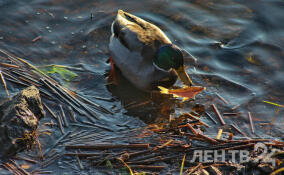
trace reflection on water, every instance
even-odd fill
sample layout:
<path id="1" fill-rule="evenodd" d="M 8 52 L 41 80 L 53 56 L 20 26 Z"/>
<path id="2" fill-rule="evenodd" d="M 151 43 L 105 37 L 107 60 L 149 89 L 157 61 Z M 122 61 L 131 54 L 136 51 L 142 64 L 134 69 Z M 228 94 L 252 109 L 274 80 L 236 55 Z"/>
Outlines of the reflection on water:
<path id="1" fill-rule="evenodd" d="M 120 101 L 123 108 L 127 110 L 127 115 L 138 117 L 143 121 L 148 124 L 160 121 L 168 120 L 169 115 L 175 111 L 175 107 L 178 100 L 173 99 L 168 95 L 166 96 L 161 94 L 157 91 L 148 92 L 142 91 L 137 88 L 122 75 L 120 71 L 117 68 L 115 69 L 116 75 L 115 83 L 111 78 L 113 77 L 107 77 L 107 87 L 112 96 L 116 98 Z"/>
<path id="2" fill-rule="evenodd" d="M 138 116 L 147 123 L 154 121 L 159 121 L 159 117 L 168 118 L 170 114 L 177 115 L 183 111 L 189 111 L 197 103 L 203 104 L 210 111 L 209 104 L 216 103 L 223 112 L 236 105 L 241 105 L 239 110 L 245 112 L 250 111 L 257 122 L 266 122 L 271 120 L 275 112 L 276 107 L 262 102 L 264 99 L 284 105 L 284 54 L 283 50 L 284 44 L 284 17 L 283 12 L 284 4 L 282 0 L 262 1 L 257 0 L 247 1 L 240 0 L 236 1 L 226 0 L 217 1 L 199 0 L 188 1 L 146 0 L 141 6 L 141 1 L 124 0 L 120 1 L 94 1 L 80 0 L 76 1 L 60 0 L 28 0 L 24 1 L 10 0 L 0 0 L 0 47 L 24 58 L 38 65 L 53 64 L 76 65 L 81 64 L 85 71 L 77 73 L 81 76 L 76 81 L 68 83 L 67 86 L 87 96 L 102 105 L 118 113 L 114 118 L 104 118 L 113 123 L 119 123 L 121 119 L 131 116 Z M 127 82 L 123 82 L 121 86 L 107 85 L 106 74 L 110 67 L 106 62 L 109 56 L 108 49 L 108 43 L 110 35 L 110 25 L 119 8 L 144 18 L 160 26 L 174 43 L 198 58 L 197 63 L 189 65 L 190 60 L 186 60 L 189 73 L 196 84 L 206 86 L 208 90 L 194 100 L 182 104 L 177 100 L 168 97 L 155 94 L 141 92 L 137 90 Z M 246 115 L 235 118 L 228 118 L 248 131 Z M 278 120 L 275 127 L 283 130 L 283 110 L 280 110 Z M 216 91 L 231 103 L 228 107 L 215 97 Z M 259 135 L 266 134 L 266 130 L 259 125 L 257 129 Z M 1 86 L 1 97 L 5 96 L 5 92 Z M 18 91 L 9 85 L 12 92 Z M 41 36 L 39 40 L 33 41 L 36 37 Z M 109 100 L 104 100 L 94 97 L 100 97 Z M 282 136 L 278 129 L 279 136 Z"/>

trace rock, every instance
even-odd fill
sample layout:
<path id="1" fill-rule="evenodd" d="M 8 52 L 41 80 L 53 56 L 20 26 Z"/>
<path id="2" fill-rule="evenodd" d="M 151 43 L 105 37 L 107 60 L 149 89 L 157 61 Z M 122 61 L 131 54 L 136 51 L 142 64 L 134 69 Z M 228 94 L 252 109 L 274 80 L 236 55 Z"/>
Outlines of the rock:
<path id="1" fill-rule="evenodd" d="M 1 146 L 0 153 L 0 160 L 5 160 L 16 154 L 17 152 L 22 150 L 26 148 L 30 148 L 34 140 L 34 134 L 41 118 L 44 117 L 45 113 L 43 109 L 39 91 L 35 86 L 30 86 L 19 93 L 10 99 L 6 101 L 0 105 L 0 142 Z"/>

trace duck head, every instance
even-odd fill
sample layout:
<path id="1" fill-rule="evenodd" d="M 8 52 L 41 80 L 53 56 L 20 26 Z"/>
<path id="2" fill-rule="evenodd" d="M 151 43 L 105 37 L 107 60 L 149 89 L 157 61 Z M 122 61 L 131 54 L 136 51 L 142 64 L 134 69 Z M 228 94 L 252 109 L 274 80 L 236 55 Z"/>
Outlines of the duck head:
<path id="1" fill-rule="evenodd" d="M 181 49 L 177 46 L 173 44 L 167 44 L 169 45 L 164 45 L 162 46 L 158 49 L 156 58 L 154 60 L 154 64 L 158 67 L 166 71 L 169 71 L 170 69 L 174 69 L 178 75 L 178 76 L 185 85 L 189 86 L 193 85 L 192 81 L 187 73 L 186 73 L 184 64 L 184 60 L 183 55 Z"/>

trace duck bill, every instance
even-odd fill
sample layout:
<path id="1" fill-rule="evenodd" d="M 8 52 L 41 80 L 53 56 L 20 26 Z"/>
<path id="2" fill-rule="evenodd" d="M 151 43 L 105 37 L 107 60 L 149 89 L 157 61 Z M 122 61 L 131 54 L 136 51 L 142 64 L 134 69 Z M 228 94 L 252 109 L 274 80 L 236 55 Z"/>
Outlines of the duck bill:
<path id="1" fill-rule="evenodd" d="M 183 66 L 179 67 L 181 68 L 176 69 L 176 71 L 179 77 L 184 84 L 188 86 L 192 86 L 193 84 L 191 79 L 185 70 L 185 67 Z"/>

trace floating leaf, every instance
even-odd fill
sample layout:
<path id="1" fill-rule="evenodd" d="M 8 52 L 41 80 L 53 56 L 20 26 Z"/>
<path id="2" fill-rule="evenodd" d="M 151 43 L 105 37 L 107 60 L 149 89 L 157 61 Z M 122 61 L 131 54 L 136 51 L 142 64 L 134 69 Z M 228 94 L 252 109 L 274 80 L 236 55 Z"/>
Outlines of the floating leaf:
<path id="1" fill-rule="evenodd" d="M 66 81 L 70 81 L 77 77 L 78 75 L 75 73 L 65 68 L 67 67 L 60 65 L 52 65 L 48 67 L 43 69 L 42 71 L 49 74 L 53 74 L 57 73 Z"/>
<path id="2" fill-rule="evenodd" d="M 159 86 L 157 87 L 162 91 L 159 91 L 163 94 L 171 94 L 175 97 L 183 97 L 183 101 L 193 98 L 198 94 L 202 92 L 202 91 L 207 88 L 200 86 L 194 86 L 188 87 L 177 89 L 169 89 Z"/>

